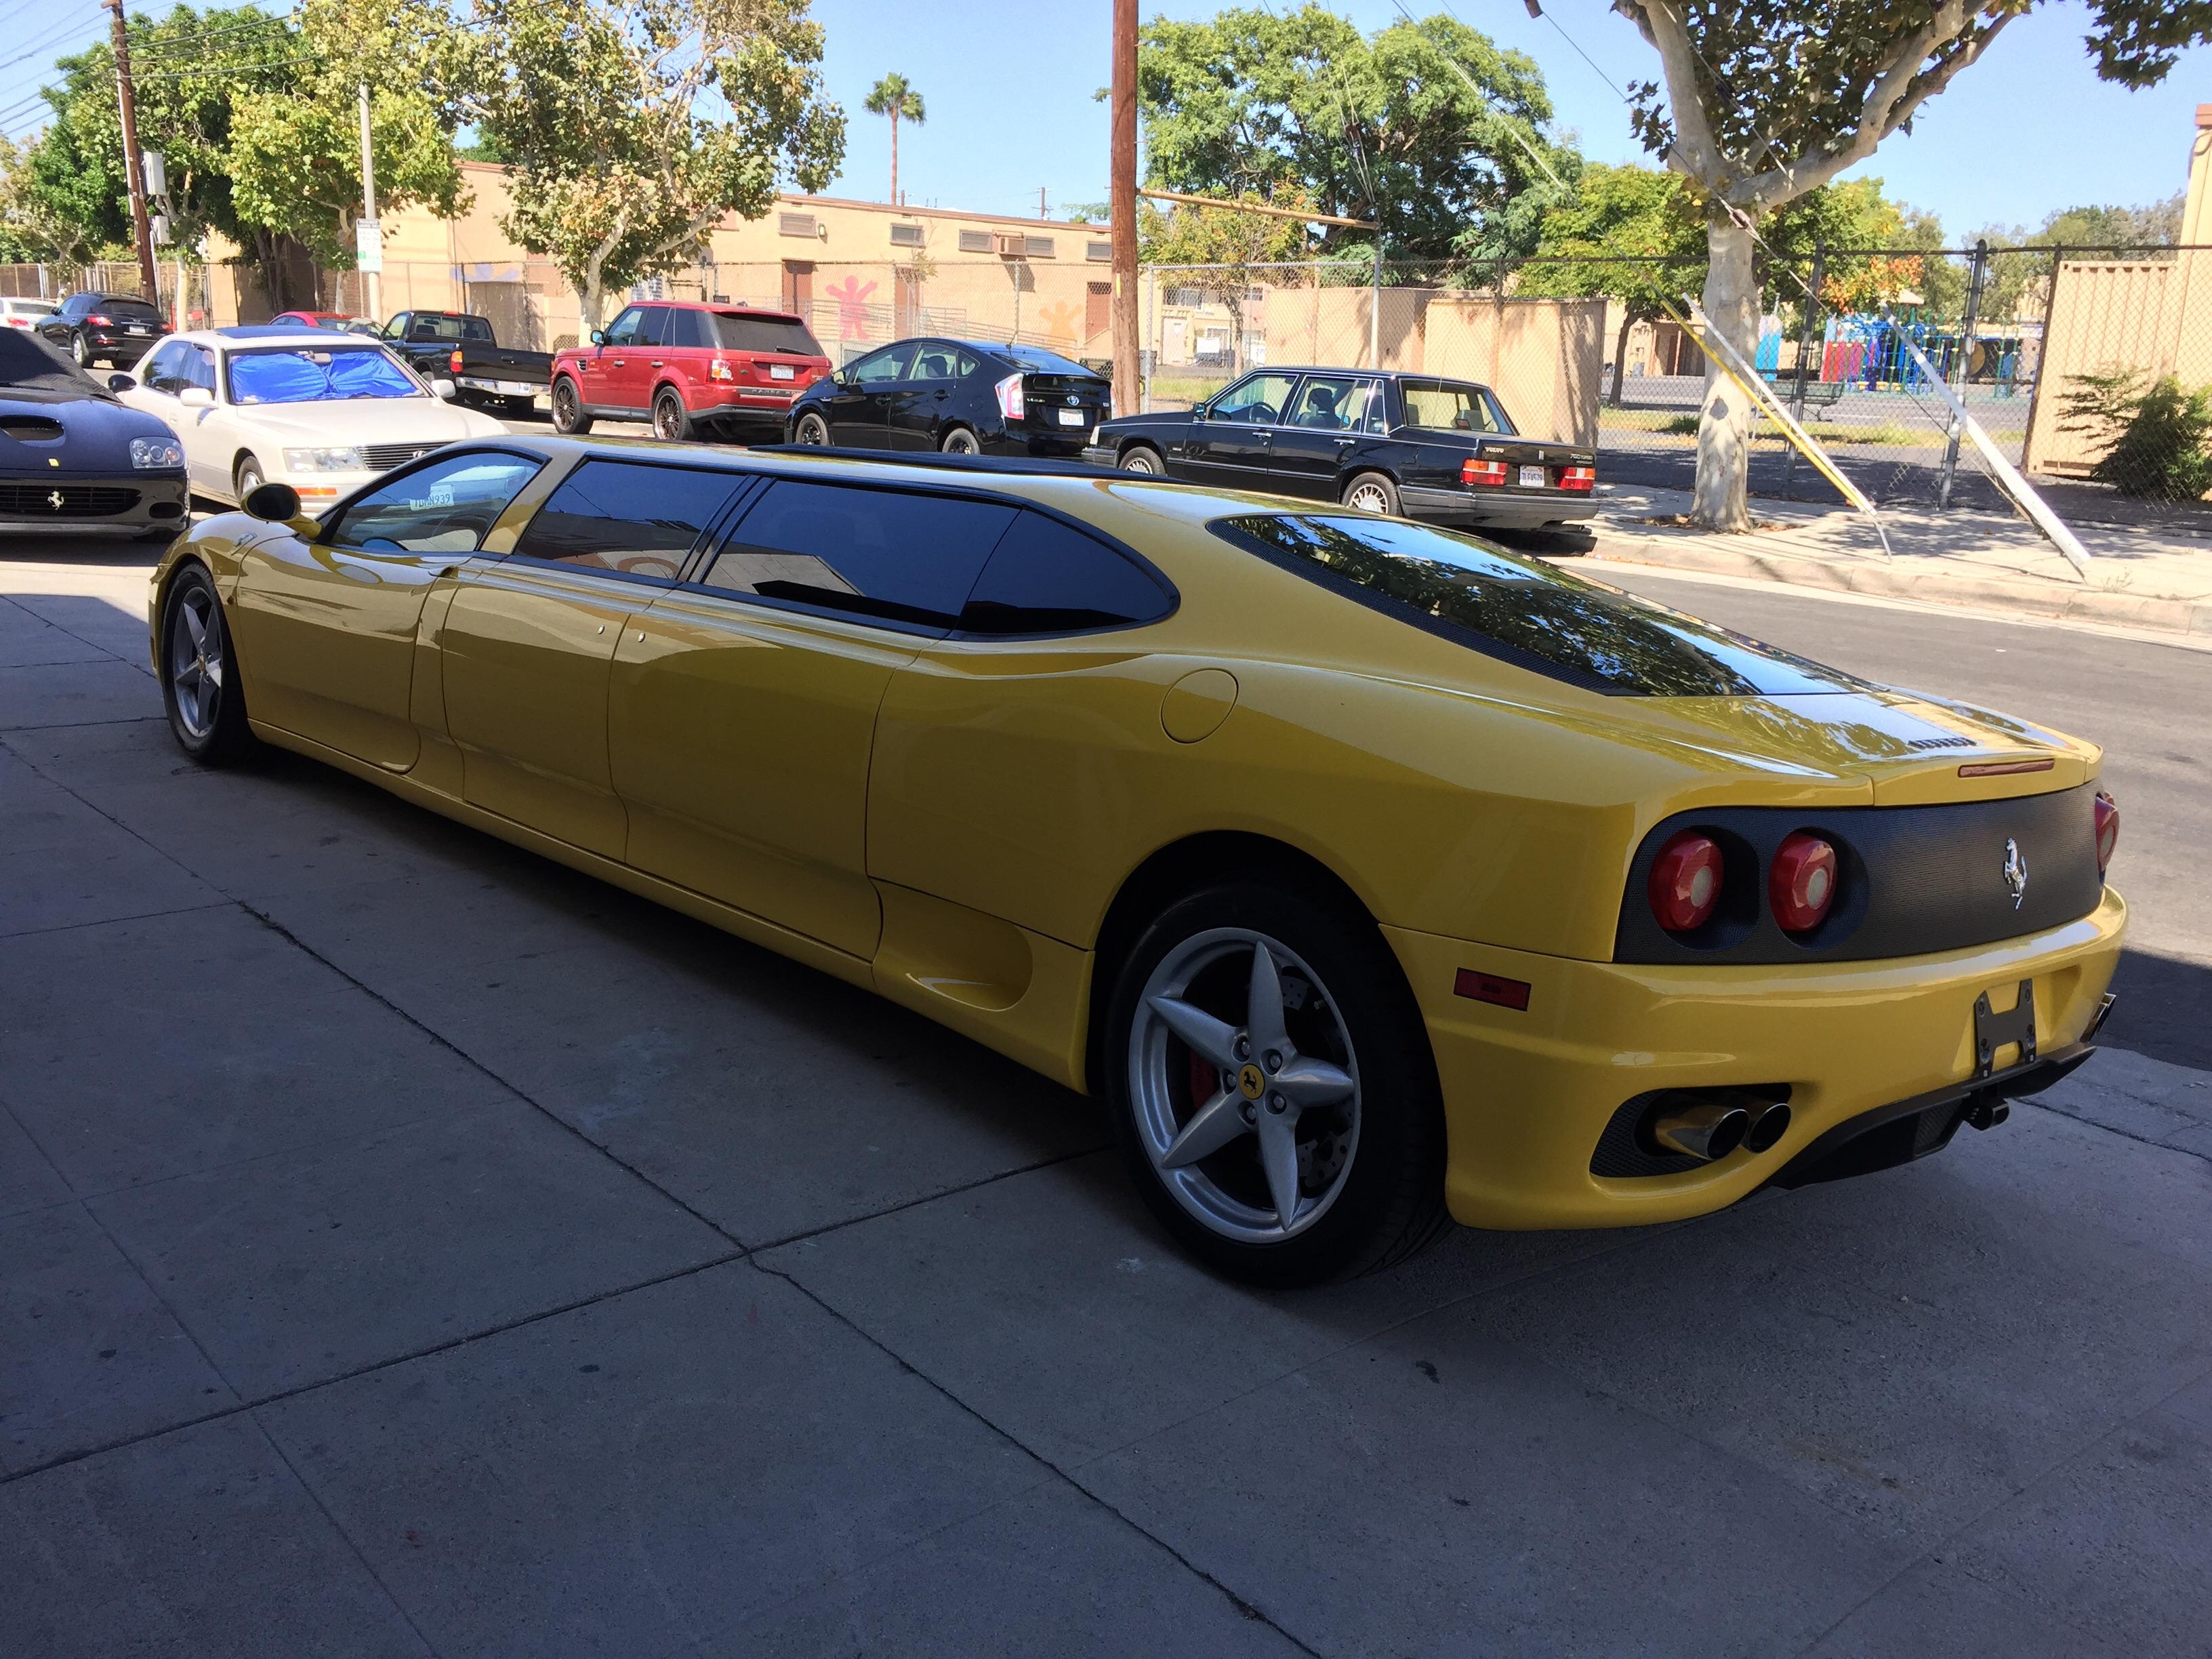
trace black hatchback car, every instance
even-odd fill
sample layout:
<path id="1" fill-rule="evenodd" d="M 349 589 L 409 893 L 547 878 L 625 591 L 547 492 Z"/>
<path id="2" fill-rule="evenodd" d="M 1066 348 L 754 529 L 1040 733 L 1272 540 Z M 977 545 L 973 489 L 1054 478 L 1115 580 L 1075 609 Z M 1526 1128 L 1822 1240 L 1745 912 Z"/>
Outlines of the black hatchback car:
<path id="1" fill-rule="evenodd" d="M 69 354 L 82 368 L 104 362 L 122 369 L 131 368 L 162 337 L 172 331 L 155 307 L 137 296 L 82 291 L 69 296 L 57 312 L 37 321 L 36 329 L 46 339 Z"/>
<path id="2" fill-rule="evenodd" d="M 1450 524 L 1536 529 L 1589 518 L 1596 511 L 1595 449 L 1521 435 L 1492 390 L 1479 384 L 1410 373 L 1324 368 L 1271 368 L 1255 370 L 1188 411 L 1122 416 L 1102 423 L 1085 459 L 1121 470 L 1335 501 L 1386 514 Z"/>
<path id="3" fill-rule="evenodd" d="M 1013 455 L 1073 456 L 1080 453 L 1097 423 L 1110 413 L 1109 382 L 1085 366 L 1043 349 L 1027 345 L 922 338 L 898 342 L 855 360 L 810 387 L 791 407 L 786 434 L 793 443 L 863 448 Z"/>

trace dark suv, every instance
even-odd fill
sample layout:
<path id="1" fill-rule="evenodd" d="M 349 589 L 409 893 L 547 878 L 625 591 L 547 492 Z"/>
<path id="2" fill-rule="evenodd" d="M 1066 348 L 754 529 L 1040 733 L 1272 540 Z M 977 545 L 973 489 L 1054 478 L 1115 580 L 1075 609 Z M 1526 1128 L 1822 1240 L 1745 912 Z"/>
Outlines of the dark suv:
<path id="1" fill-rule="evenodd" d="M 38 320 L 38 331 L 56 346 L 70 353 L 79 366 L 88 368 L 102 362 L 121 368 L 131 368 L 170 329 L 155 307 L 136 296 L 82 291 L 67 297 L 58 312 Z"/>

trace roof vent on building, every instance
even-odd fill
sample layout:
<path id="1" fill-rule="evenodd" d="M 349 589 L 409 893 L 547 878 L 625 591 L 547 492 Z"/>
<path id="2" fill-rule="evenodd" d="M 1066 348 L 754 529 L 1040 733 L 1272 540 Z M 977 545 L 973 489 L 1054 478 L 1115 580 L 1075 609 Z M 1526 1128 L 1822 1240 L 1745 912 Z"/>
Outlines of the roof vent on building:
<path id="1" fill-rule="evenodd" d="M 1112 245 L 1111 241 L 1089 240 L 1085 242 L 1085 258 L 1088 262 L 1109 263 L 1112 258 Z"/>
<path id="2" fill-rule="evenodd" d="M 993 234 L 984 231 L 963 229 L 958 234 L 958 251 L 963 253 L 989 253 L 994 251 Z"/>
<path id="3" fill-rule="evenodd" d="M 890 228 L 890 240 L 893 246 L 920 247 L 924 244 L 924 228 L 918 223 L 893 223 Z"/>
<path id="4" fill-rule="evenodd" d="M 779 234 L 785 236 L 812 238 L 817 234 L 817 225 L 816 216 L 810 213 L 783 212 L 779 215 Z"/>
<path id="5" fill-rule="evenodd" d="M 1030 235 L 1021 239 L 1024 245 L 1022 251 L 1027 257 L 1045 258 L 1054 257 L 1054 239 L 1048 237 Z"/>

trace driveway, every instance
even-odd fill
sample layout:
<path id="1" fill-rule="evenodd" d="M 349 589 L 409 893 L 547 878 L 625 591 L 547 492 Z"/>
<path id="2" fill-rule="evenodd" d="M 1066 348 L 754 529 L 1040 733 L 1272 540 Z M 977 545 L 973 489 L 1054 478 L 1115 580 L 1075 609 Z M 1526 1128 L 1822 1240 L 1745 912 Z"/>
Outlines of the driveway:
<path id="1" fill-rule="evenodd" d="M 1211 1279 L 1172 1252 L 1123 1184 L 1093 1105 L 881 1001 L 287 755 L 204 774 L 173 750 L 144 656 L 144 556 L 15 541 L 0 554 L 0 1653 L 270 1655 L 1070 1653 L 2202 1654 L 2212 1616 L 2212 1100 L 2203 933 L 2145 916 L 2140 1013 L 2075 1080 L 1926 1163 L 1649 1231 L 1457 1234 L 1395 1273 L 1309 1293 L 1263 1295 Z M 1884 674 L 1906 650 L 1923 688 L 2003 700 L 2128 742 L 2119 877 L 2198 917 L 2212 659 L 2146 643 L 1796 599 L 1766 617 L 1844 667 Z M 1674 583 L 1670 603 L 1741 601 Z"/>

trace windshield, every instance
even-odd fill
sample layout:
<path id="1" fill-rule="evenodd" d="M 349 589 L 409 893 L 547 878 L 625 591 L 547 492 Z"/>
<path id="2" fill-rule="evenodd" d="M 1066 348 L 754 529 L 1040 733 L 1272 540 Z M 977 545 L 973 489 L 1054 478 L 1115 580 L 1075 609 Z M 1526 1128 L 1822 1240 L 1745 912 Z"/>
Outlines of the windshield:
<path id="1" fill-rule="evenodd" d="M 1861 690 L 1863 683 L 1747 638 L 1466 536 L 1419 525 L 1367 517 L 1256 514 L 1213 521 L 1208 527 L 1224 538 L 1358 602 L 1493 657 L 1607 695 L 1696 696 L 1789 696 Z"/>
<path id="2" fill-rule="evenodd" d="M 262 404 L 424 396 L 420 386 L 380 347 L 283 348 L 228 353 L 226 368 L 229 401 L 238 404 Z"/>
<path id="3" fill-rule="evenodd" d="M 494 332 L 488 320 L 481 316 L 449 313 L 416 313 L 406 329 L 407 337 L 411 341 L 468 341 L 488 343 L 494 342 Z"/>
<path id="4" fill-rule="evenodd" d="M 1516 428 L 1493 396 L 1482 387 L 1460 383 L 1405 381 L 1401 388 L 1406 410 L 1406 424 L 1419 428 L 1516 435 Z"/>
<path id="5" fill-rule="evenodd" d="M 987 348 L 991 351 L 1024 368 L 1060 374 L 1098 378 L 1092 370 L 1082 364 L 1043 349 L 1018 344 Z"/>
<path id="6" fill-rule="evenodd" d="M 757 353 L 782 353 L 821 357 L 826 354 L 805 325 L 797 319 L 717 313 L 712 315 L 716 343 L 721 349 Z"/>

